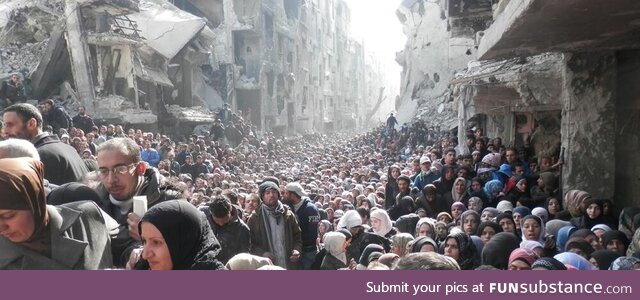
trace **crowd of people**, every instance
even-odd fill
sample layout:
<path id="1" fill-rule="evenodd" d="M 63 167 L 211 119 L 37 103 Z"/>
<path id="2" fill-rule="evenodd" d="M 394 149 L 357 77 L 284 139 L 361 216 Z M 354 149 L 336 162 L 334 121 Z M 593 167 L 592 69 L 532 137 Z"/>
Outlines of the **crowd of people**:
<path id="1" fill-rule="evenodd" d="M 463 144 L 436 128 L 429 128 L 421 121 L 399 126 L 392 115 L 386 124 L 360 135 L 341 133 L 283 137 L 261 132 L 225 106 L 210 130 L 201 135 L 182 137 L 145 132 L 115 124 L 96 125 L 83 109 L 67 122 L 69 128 L 52 125 L 55 104 L 45 100 L 39 107 L 22 103 L 5 107 L 0 145 L 0 190 L 6 193 L 0 200 L 0 269 L 215 269 L 244 270 L 266 269 L 331 270 L 397 269 L 620 270 L 640 269 L 640 208 L 616 208 L 610 199 L 595 199 L 585 190 L 560 190 L 562 161 L 560 153 L 527 158 L 527 151 L 503 145 L 500 137 L 487 138 L 481 129 L 469 132 Z M 147 213 L 134 213 L 134 197 L 146 198 Z"/>

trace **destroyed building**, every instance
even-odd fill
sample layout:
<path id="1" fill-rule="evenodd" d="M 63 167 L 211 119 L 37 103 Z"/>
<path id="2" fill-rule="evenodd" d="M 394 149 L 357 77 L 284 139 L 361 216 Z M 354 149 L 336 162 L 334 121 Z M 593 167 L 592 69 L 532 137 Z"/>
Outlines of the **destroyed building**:
<path id="1" fill-rule="evenodd" d="M 444 113 L 456 122 L 447 125 L 446 129 L 457 130 L 459 140 L 463 138 L 467 130 L 475 126 L 484 128 L 487 136 L 501 136 L 506 144 L 518 147 L 530 146 L 535 157 L 558 154 L 565 148 L 561 181 L 563 190 L 580 189 L 588 191 L 593 197 L 613 199 L 618 207 L 640 205 L 633 195 L 638 193 L 638 177 L 635 171 L 640 164 L 637 153 L 640 148 L 637 85 L 640 63 L 640 2 L 631 0 L 600 1 L 594 0 L 572 1 L 533 0 L 441 0 L 436 4 L 420 0 L 414 1 L 406 0 L 398 10 L 399 17 L 403 22 L 411 43 L 398 60 L 406 69 L 403 93 L 408 102 L 421 99 L 419 111 L 427 112 L 419 116 L 428 121 L 444 118 L 438 114 Z M 448 58 L 446 65 L 411 62 L 410 57 L 426 57 L 439 51 L 446 53 L 440 57 Z M 436 13 L 441 15 L 440 27 L 419 29 L 427 22 L 435 22 Z M 453 46 L 469 45 L 465 60 Z M 448 34 L 435 44 L 431 40 L 442 35 L 444 25 Z M 438 71 L 439 76 L 440 84 L 431 75 Z"/>
<path id="2" fill-rule="evenodd" d="M 60 97 L 72 112 L 79 105 L 86 106 L 88 112 L 101 122 L 116 122 L 144 128 L 157 128 L 164 132 L 185 134 L 198 125 L 211 123 L 215 117 L 214 112 L 225 103 L 230 104 L 233 110 L 261 130 L 282 134 L 350 130 L 364 126 L 368 111 L 360 108 L 371 106 L 375 99 L 366 98 L 366 78 L 375 83 L 376 72 L 367 76 L 363 45 L 350 37 L 350 10 L 343 0 L 5 0 L 0 2 L 0 60 L 0 74 L 3 79 L 17 71 L 25 76 L 31 99 L 40 100 L 50 97 Z"/>

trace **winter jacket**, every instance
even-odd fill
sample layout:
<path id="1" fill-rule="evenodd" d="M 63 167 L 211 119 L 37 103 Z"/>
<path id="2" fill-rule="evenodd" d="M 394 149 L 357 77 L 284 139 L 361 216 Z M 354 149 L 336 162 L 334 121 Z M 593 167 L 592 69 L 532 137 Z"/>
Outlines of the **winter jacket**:
<path id="1" fill-rule="evenodd" d="M 249 253 L 250 247 L 250 233 L 249 228 L 239 217 L 239 208 L 234 205 L 230 222 L 222 226 L 221 226 L 214 222 L 209 207 L 205 206 L 199 209 L 205 214 L 214 234 L 223 248 L 218 254 L 217 258 L 222 264 L 226 264 L 230 258 L 240 253 Z"/>
<path id="2" fill-rule="evenodd" d="M 266 252 L 274 252 L 269 246 L 264 217 L 262 212 L 264 203 L 256 208 L 249 218 L 247 224 L 250 229 L 251 243 L 250 253 L 256 255 L 261 256 Z M 288 255 L 294 250 L 296 250 L 302 254 L 302 247 L 301 232 L 295 214 L 285 205 L 283 218 L 285 222 L 285 249 Z M 287 269 L 293 269 L 294 265 L 289 261 L 287 263 Z"/>

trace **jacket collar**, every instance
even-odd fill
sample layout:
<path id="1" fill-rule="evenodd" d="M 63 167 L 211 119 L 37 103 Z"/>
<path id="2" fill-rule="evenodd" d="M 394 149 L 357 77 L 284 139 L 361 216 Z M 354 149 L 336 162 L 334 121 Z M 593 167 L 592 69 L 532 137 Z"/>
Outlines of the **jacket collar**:
<path id="1" fill-rule="evenodd" d="M 0 269 L 5 269 L 12 263 L 22 258 L 22 269 L 72 269 L 82 257 L 85 249 L 89 243 L 66 237 L 65 231 L 71 227 L 74 222 L 81 216 L 82 212 L 61 206 L 56 207 L 48 205 L 47 210 L 50 219 L 49 228 L 51 235 L 51 240 L 52 258 L 48 258 L 32 250 L 20 245 L 15 244 L 0 236 L 0 247 L 2 250 L 0 254 Z"/>

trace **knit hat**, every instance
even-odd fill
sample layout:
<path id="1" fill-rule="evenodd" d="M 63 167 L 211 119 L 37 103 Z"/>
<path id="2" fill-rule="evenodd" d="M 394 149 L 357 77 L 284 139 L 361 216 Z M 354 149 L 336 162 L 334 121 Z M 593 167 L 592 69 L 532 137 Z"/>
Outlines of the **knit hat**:
<path id="1" fill-rule="evenodd" d="M 502 201 L 501 201 L 497 204 L 496 209 L 501 213 L 503 213 L 509 211 L 509 212 L 513 211 L 513 205 L 510 201 L 504 200 Z"/>
<path id="2" fill-rule="evenodd" d="M 271 190 L 271 189 L 275 190 L 278 194 L 278 198 L 280 198 L 280 191 L 277 184 L 271 181 L 264 181 L 259 187 L 259 196 L 262 200 L 264 194 L 267 190 Z"/>

